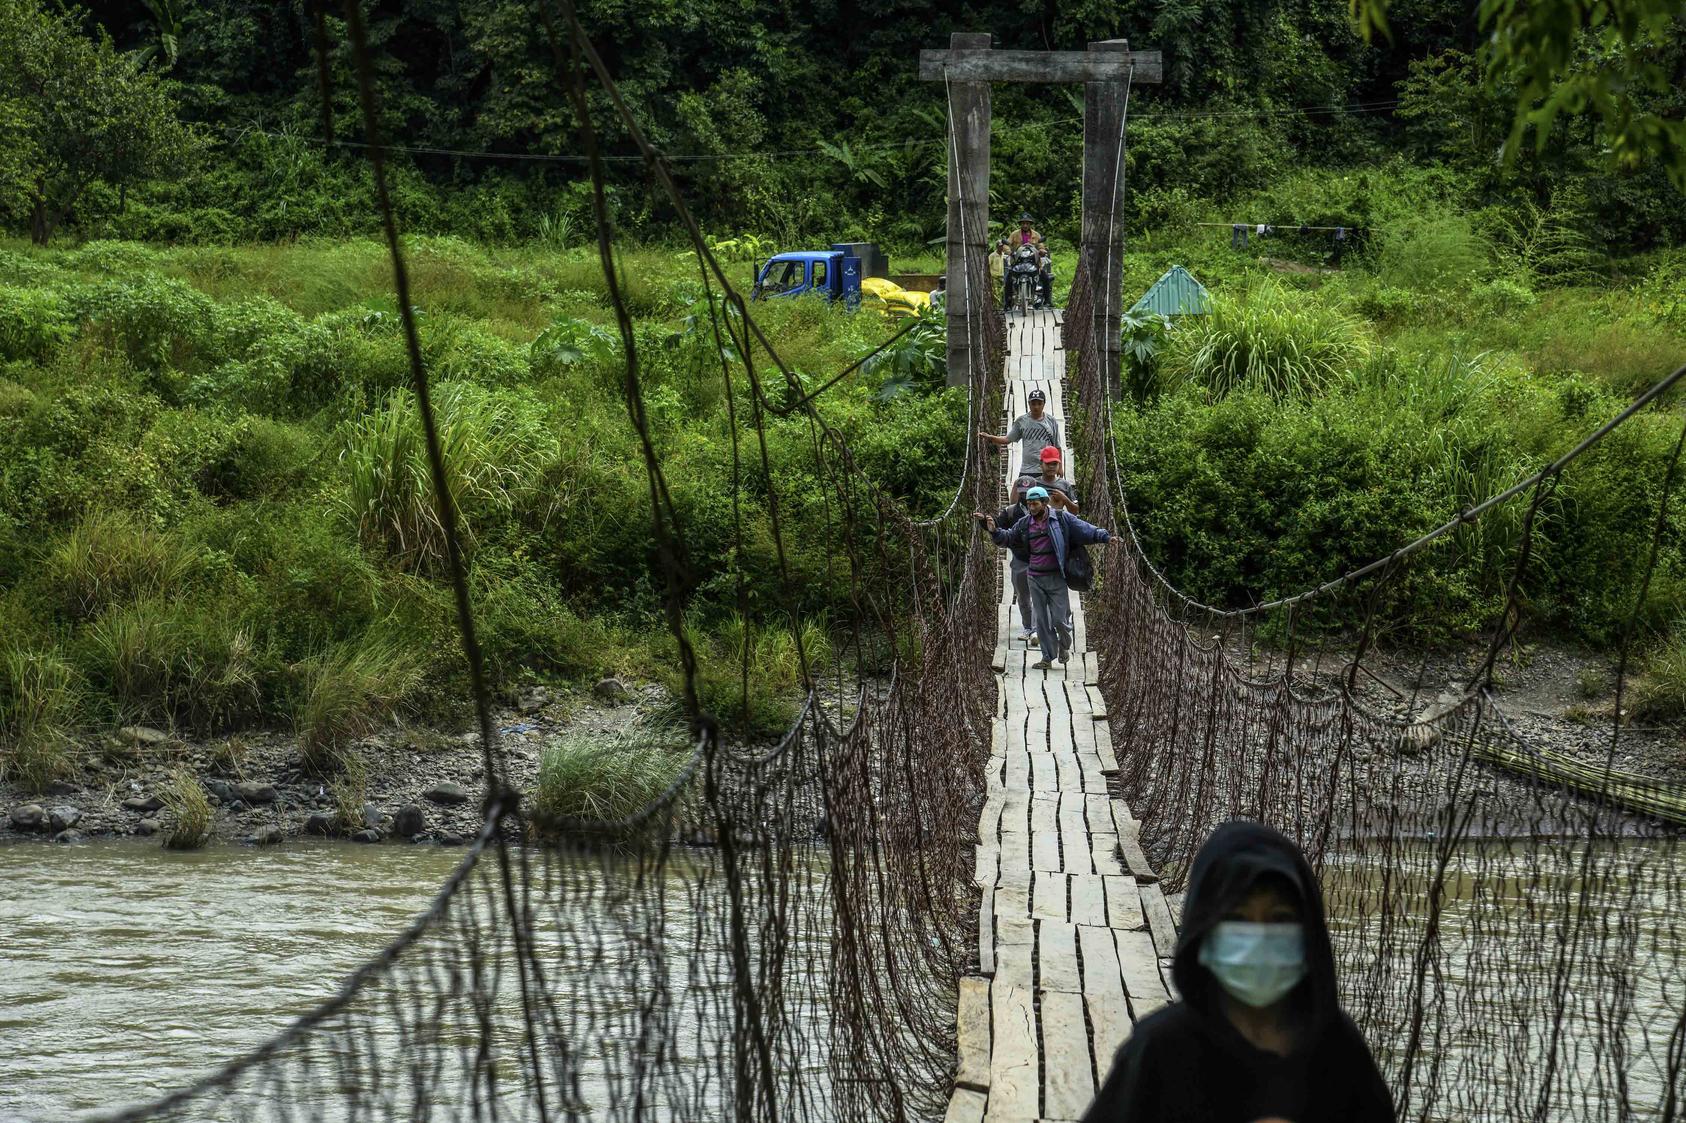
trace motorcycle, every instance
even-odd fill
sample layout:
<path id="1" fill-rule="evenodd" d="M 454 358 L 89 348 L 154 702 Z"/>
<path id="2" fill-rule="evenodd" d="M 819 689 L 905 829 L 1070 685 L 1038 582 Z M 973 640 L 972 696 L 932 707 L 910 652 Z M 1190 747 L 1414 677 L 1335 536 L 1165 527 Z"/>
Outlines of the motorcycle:
<path id="1" fill-rule="evenodd" d="M 1039 290 L 1040 259 L 1035 247 L 1027 244 L 1019 247 L 1010 256 L 1007 266 L 1007 306 L 1009 310 L 1023 312 L 1040 306 Z"/>

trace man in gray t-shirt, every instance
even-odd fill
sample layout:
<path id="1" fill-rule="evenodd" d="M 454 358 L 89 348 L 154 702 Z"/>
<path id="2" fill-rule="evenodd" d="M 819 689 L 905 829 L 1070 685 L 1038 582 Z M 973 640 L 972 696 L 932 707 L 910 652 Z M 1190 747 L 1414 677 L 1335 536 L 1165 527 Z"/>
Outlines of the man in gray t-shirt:
<path id="1" fill-rule="evenodd" d="M 1029 412 L 1016 418 L 1005 435 L 991 434 L 980 428 L 979 435 L 982 440 L 998 446 L 1006 446 L 1017 440 L 1020 445 L 1018 472 L 1023 475 L 1033 474 L 1038 470 L 1040 452 L 1046 447 L 1063 448 L 1059 420 L 1045 413 L 1046 395 L 1041 389 L 1034 389 L 1028 396 Z"/>

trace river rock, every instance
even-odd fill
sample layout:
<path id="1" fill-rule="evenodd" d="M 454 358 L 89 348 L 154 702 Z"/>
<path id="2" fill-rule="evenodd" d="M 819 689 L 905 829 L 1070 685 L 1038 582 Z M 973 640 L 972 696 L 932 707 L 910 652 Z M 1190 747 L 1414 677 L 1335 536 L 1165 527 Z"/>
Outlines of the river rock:
<path id="1" fill-rule="evenodd" d="M 384 819 L 384 814 L 374 803 L 367 803 L 362 806 L 361 815 L 366 828 L 379 829 Z"/>
<path id="2" fill-rule="evenodd" d="M 161 825 L 158 820 L 149 818 L 144 818 L 136 825 L 134 833 L 140 836 L 150 836 L 156 833 L 160 829 Z"/>
<path id="3" fill-rule="evenodd" d="M 450 847 L 463 846 L 464 840 L 460 835 L 451 832 L 447 832 L 440 835 L 439 840 L 440 845 Z"/>
<path id="4" fill-rule="evenodd" d="M 378 829 L 368 828 L 357 832 L 351 836 L 352 840 L 361 843 L 376 843 L 380 841 L 382 837 L 381 833 Z"/>
<path id="5" fill-rule="evenodd" d="M 75 826 L 83 816 L 80 810 L 72 806 L 66 805 L 54 806 L 49 813 L 49 820 L 54 833 L 66 831 Z"/>
<path id="6" fill-rule="evenodd" d="M 22 831 L 36 831 L 42 828 L 46 820 L 46 814 L 39 804 L 30 803 L 13 808 L 10 814 L 10 820 L 15 829 Z"/>
<path id="7" fill-rule="evenodd" d="M 542 687 L 533 687 L 519 694 L 516 706 L 518 712 L 524 715 L 529 715 L 537 712 L 546 706 L 550 700 L 548 691 Z"/>
<path id="8" fill-rule="evenodd" d="M 394 833 L 407 838 L 425 832 L 427 824 L 424 811 L 419 805 L 411 803 L 402 807 L 395 813 L 393 825 Z"/>
<path id="9" fill-rule="evenodd" d="M 273 803 L 277 798 L 277 790 L 273 784 L 254 782 L 242 782 L 234 786 L 234 793 L 237 799 L 249 805 L 257 805 Z"/>
<path id="10" fill-rule="evenodd" d="M 146 813 L 158 810 L 163 807 L 163 800 L 155 795 L 148 795 L 144 796 L 136 795 L 122 801 L 122 807 L 132 812 L 141 813 Z"/>
<path id="11" fill-rule="evenodd" d="M 70 829 L 66 829 L 55 834 L 53 841 L 56 843 L 77 843 L 83 841 L 84 837 L 82 833 L 78 831 Z"/>
<path id="12" fill-rule="evenodd" d="M 238 796 L 235 789 L 235 785 L 224 779 L 213 777 L 203 779 L 204 786 L 211 795 L 225 804 L 233 802 Z"/>
<path id="13" fill-rule="evenodd" d="M 433 802 L 443 805 L 459 805 L 467 802 L 469 797 L 466 791 L 457 783 L 450 781 L 440 781 L 424 791 L 423 796 Z"/>
<path id="14" fill-rule="evenodd" d="M 260 829 L 253 835 L 251 840 L 255 845 L 262 846 L 277 844 L 285 840 L 285 832 L 280 826 L 270 825 Z"/>
<path id="15" fill-rule="evenodd" d="M 618 704 L 627 700 L 630 694 L 625 684 L 615 677 L 606 677 L 598 681 L 593 688 L 595 695 L 602 701 Z"/>
<path id="16" fill-rule="evenodd" d="M 333 814 L 318 811 L 311 814 L 306 821 L 304 828 L 305 833 L 327 837 L 337 834 L 337 823 L 336 818 Z"/>
<path id="17" fill-rule="evenodd" d="M 124 743 L 141 746 L 157 746 L 168 742 L 170 738 L 167 733 L 151 727 L 136 725 L 123 727 L 118 731 L 119 737 Z"/>

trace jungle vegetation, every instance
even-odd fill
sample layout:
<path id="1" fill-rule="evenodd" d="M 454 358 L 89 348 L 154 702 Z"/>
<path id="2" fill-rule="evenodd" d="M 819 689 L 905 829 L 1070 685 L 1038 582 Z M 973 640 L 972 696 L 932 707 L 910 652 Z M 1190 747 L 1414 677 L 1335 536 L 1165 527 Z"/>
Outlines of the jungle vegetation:
<path id="1" fill-rule="evenodd" d="M 1133 0 L 1048 6 L 631 1 L 581 12 L 708 230 L 744 281 L 757 254 L 842 240 L 879 241 L 899 267 L 935 267 L 944 225 L 942 87 L 914 80 L 918 49 L 983 26 L 1005 47 L 1069 47 L 1119 35 L 1166 52 L 1166 84 L 1132 93 L 1129 140 L 1127 300 L 1173 263 L 1188 267 L 1215 292 L 1215 314 L 1197 321 L 1130 323 L 1129 401 L 1116 417 L 1125 480 L 1145 543 L 1175 582 L 1214 602 L 1291 592 L 1390 549 L 1557 454 L 1686 356 L 1686 215 L 1675 130 L 1686 104 L 1682 20 L 1646 18 L 1627 40 L 1573 28 L 1572 73 L 1635 71 L 1618 93 L 1588 77 L 1577 99 L 1539 115 L 1527 59 L 1495 55 L 1485 6 L 1409 0 L 1351 10 L 1343 0 Z M 205 734 L 253 723 L 292 725 L 307 759 L 324 769 L 393 712 L 434 718 L 458 681 L 451 611 L 340 20 L 324 11 L 326 101 L 314 55 L 315 5 L 231 0 L 75 4 L 0 0 L 0 771 L 34 785 L 66 773 L 78 732 L 138 719 Z M 572 120 L 527 5 L 500 0 L 366 4 L 378 51 L 382 126 L 396 142 L 397 197 L 494 681 L 673 673 L 649 559 L 648 499 L 617 388 L 620 352 L 594 251 Z M 657 436 L 698 564 L 691 625 L 705 656 L 705 701 L 751 737 L 780 729 L 799 679 L 787 609 L 770 596 L 739 612 L 734 573 L 768 584 L 775 565 L 765 506 L 746 506 L 749 548 L 732 554 L 728 411 L 702 288 L 668 209 L 630 161 L 612 164 L 611 198 Z M 1677 402 L 1624 429 L 1559 491 L 1529 597 L 1540 628 L 1599 647 L 1620 638 L 1681 412 Z M 964 395 L 942 388 L 940 320 L 822 399 L 868 473 L 918 512 L 946 503 L 967 438 Z M 1031 210 L 1068 263 L 1077 226 L 1081 104 L 1060 88 L 996 88 L 992 213 Z M 1520 528 L 1504 517 L 1455 536 L 1401 594 L 1422 642 L 1457 640 L 1489 623 Z M 1658 575 L 1638 613 L 1647 672 L 1640 708 L 1670 718 L 1686 712 L 1686 516 L 1677 488 Z M 888 338 L 893 325 L 805 299 L 757 309 L 788 359 L 807 376 L 838 370 Z M 746 478 L 752 498 L 780 479 L 786 516 L 799 522 L 822 502 L 802 425 L 773 422 L 770 473 Z M 823 656 L 838 600 L 815 544 L 794 550 L 805 648 Z M 1278 232 L 1241 248 L 1204 222 L 1271 222 Z M 752 697 L 738 696 L 734 660 L 747 644 L 756 670 Z M 1344 244 L 1298 226 L 1345 226 Z"/>

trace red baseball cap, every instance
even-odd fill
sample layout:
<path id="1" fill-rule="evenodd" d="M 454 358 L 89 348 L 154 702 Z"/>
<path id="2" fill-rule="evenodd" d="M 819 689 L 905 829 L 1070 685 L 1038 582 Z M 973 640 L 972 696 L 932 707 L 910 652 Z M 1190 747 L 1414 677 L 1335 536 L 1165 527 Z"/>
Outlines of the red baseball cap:
<path id="1" fill-rule="evenodd" d="M 1054 446 L 1045 446 L 1040 455 L 1041 462 L 1058 461 L 1062 459 L 1059 449 Z"/>

